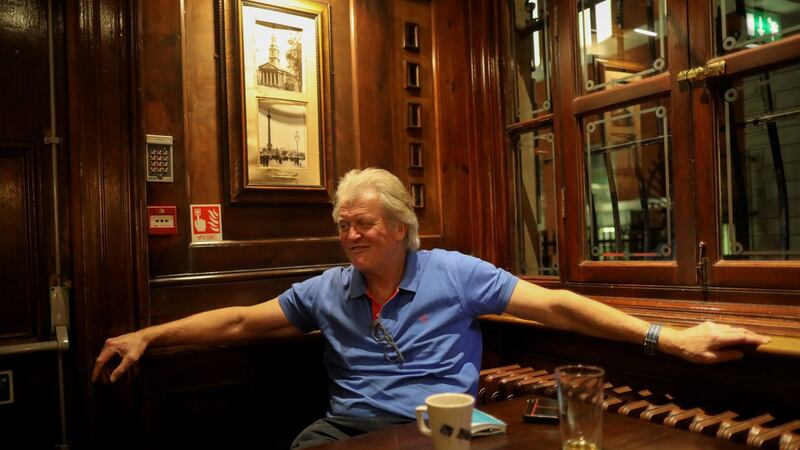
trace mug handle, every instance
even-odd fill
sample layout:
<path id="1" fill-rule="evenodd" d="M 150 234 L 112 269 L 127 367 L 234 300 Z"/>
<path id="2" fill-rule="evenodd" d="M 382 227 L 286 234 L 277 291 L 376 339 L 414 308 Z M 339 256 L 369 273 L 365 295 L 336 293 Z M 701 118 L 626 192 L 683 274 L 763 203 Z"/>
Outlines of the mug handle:
<path id="1" fill-rule="evenodd" d="M 427 405 L 421 405 L 416 408 L 416 413 L 417 423 L 419 431 L 428 436 L 432 436 L 431 429 L 426 425 L 424 420 L 423 415 L 428 410 Z"/>

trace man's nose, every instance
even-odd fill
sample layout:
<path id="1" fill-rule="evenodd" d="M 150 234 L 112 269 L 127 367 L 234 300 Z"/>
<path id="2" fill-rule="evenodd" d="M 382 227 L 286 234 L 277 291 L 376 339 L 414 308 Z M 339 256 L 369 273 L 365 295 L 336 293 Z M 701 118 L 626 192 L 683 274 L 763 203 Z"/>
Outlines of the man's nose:
<path id="1" fill-rule="evenodd" d="M 350 226 L 348 230 L 347 237 L 348 240 L 356 240 L 361 237 L 361 233 L 354 226 Z"/>

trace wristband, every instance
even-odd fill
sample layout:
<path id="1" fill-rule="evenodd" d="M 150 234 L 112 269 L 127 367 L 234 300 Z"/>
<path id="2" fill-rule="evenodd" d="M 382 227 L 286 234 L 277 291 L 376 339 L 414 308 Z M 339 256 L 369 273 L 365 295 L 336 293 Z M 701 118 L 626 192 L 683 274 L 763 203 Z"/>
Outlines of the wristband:
<path id="1" fill-rule="evenodd" d="M 654 355 L 658 353 L 658 342 L 662 326 L 658 324 L 651 324 L 645 336 L 644 341 L 644 352 L 649 355 Z"/>

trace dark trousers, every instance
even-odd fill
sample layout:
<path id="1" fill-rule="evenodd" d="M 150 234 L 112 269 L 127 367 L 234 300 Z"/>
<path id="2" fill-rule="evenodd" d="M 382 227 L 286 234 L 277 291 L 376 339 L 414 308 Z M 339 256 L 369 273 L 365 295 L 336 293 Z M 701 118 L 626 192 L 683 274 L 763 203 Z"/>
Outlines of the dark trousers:
<path id="1" fill-rule="evenodd" d="M 401 424 L 410 423 L 413 419 L 397 416 L 384 416 L 372 418 L 358 418 L 342 416 L 330 416 L 316 421 L 304 429 L 295 439 L 291 446 L 291 450 L 310 447 L 336 441 Z"/>

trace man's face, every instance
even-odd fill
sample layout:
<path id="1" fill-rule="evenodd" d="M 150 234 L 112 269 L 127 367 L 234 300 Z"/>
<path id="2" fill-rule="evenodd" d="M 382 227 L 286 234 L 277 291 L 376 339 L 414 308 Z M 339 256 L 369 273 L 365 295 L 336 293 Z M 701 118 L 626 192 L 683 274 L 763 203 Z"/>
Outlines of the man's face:
<path id="1" fill-rule="evenodd" d="M 349 260 L 359 271 L 366 274 L 378 272 L 392 262 L 398 260 L 400 255 L 405 255 L 405 245 L 404 240 L 407 225 L 393 222 L 385 217 L 377 194 L 369 192 L 352 201 L 344 204 L 340 208 L 338 224 L 340 241 Z"/>

